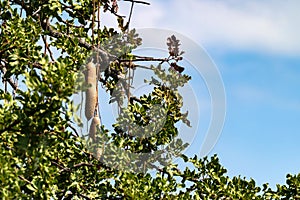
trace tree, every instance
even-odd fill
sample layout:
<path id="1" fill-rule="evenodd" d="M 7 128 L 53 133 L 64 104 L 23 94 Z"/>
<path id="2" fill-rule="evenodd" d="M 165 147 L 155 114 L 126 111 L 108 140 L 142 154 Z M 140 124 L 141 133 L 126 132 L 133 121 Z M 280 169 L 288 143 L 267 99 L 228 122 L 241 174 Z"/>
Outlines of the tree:
<path id="1" fill-rule="evenodd" d="M 275 192 L 266 184 L 261 188 L 255 185 L 255 181 L 239 177 L 228 178 L 216 155 L 211 158 L 189 158 L 179 152 L 187 146 L 181 140 L 176 138 L 178 131 L 175 125 L 179 120 L 189 125 L 187 114 L 181 112 L 182 100 L 177 88 L 184 85 L 191 77 L 182 73 L 184 68 L 179 65 L 183 52 L 179 51 L 179 41 L 174 35 L 167 38 L 168 58 L 139 57 L 131 53 L 142 41 L 134 30 L 129 29 L 132 11 L 125 23 L 126 18 L 118 14 L 118 4 L 117 0 L 43 1 L 5 0 L 0 2 L 1 43 L 0 52 L 0 66 L 3 83 L 0 92 L 0 147 L 1 155 L 0 160 L 1 198 L 6 199 L 160 199 L 298 199 L 300 187 L 299 176 L 287 175 L 287 185 L 279 186 Z M 87 118 L 97 119 L 101 114 L 98 104 L 97 88 L 100 84 L 111 96 L 110 103 L 117 102 L 121 113 L 114 126 L 114 130 L 109 132 L 105 126 L 96 126 L 101 122 L 96 120 L 87 137 L 78 134 L 76 126 L 83 126 L 83 121 L 72 114 L 78 111 L 72 100 L 73 94 L 82 92 L 86 94 L 87 103 L 85 109 L 92 105 Z M 158 65 L 142 66 L 153 71 L 155 75 L 149 82 L 153 87 L 153 91 L 140 97 L 133 96 L 130 92 L 130 82 L 133 77 L 133 71 L 139 68 L 137 61 L 157 61 Z M 102 10 L 114 15 L 119 25 L 119 30 L 100 26 Z M 169 162 L 173 156 L 178 156 L 186 163 L 193 166 L 180 170 L 177 164 Z M 95 69 L 98 75 L 94 77 L 98 82 L 89 81 L 89 64 Z M 153 119 L 159 118 L 162 114 L 166 118 L 163 124 L 153 123 Z M 127 0 L 133 6 L 138 3 L 147 4 L 146 2 Z M 157 105 L 161 107 L 155 112 L 150 112 Z M 154 176 L 149 170 L 155 170 Z"/>

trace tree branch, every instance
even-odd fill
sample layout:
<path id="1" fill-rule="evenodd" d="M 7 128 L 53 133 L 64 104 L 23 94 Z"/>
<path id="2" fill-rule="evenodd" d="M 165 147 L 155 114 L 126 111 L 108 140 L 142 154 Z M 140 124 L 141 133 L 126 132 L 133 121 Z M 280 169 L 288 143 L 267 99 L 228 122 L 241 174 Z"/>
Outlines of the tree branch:
<path id="1" fill-rule="evenodd" d="M 28 180 L 22 176 L 19 175 L 18 177 L 22 180 L 26 182 L 26 183 L 31 185 L 32 187 L 36 189 L 36 187 Z"/>
<path id="2" fill-rule="evenodd" d="M 79 38 L 79 46 L 86 48 L 88 50 L 93 50 L 99 53 L 100 56 L 102 60 L 102 62 L 106 62 L 109 63 L 109 61 L 113 59 L 117 59 L 117 57 L 110 54 L 104 50 L 95 46 L 92 45 L 84 41 L 83 39 Z M 53 29 L 50 25 L 49 20 L 45 20 L 41 22 L 43 30 L 48 31 L 49 35 L 56 38 L 61 38 L 66 37 L 70 39 L 72 39 L 72 37 L 68 35 L 64 35 L 64 34 Z"/>
<path id="3" fill-rule="evenodd" d="M 137 58 L 133 59 L 119 59 L 119 62 L 133 62 L 148 61 L 155 61 L 164 62 L 168 62 L 173 60 L 177 62 L 183 59 L 182 57 L 172 58 L 174 57 L 162 58 L 156 58 L 150 57 L 134 56 Z"/>
<path id="4" fill-rule="evenodd" d="M 75 165 L 74 164 L 73 168 L 76 168 L 84 166 L 93 167 L 94 165 L 95 164 L 84 163 L 80 163 Z"/>
<path id="5" fill-rule="evenodd" d="M 150 5 L 150 3 L 142 1 L 132 0 L 124 0 L 122 1 L 126 1 L 130 2 L 143 4 L 148 5 Z"/>

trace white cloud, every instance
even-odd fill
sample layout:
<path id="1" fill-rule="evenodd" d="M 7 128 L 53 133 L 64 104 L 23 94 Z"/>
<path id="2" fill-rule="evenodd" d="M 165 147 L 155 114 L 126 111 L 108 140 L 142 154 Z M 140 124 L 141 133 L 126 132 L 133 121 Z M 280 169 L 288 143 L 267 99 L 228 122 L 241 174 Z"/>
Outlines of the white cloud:
<path id="1" fill-rule="evenodd" d="M 146 27 L 167 28 L 184 34 L 205 45 L 225 49 L 246 49 L 271 52 L 272 53 L 295 54 L 300 54 L 300 14 L 297 9 L 300 7 L 300 1 L 295 0 L 287 1 L 281 1 L 277 0 L 271 1 L 236 1 L 230 0 L 226 1 L 214 0 L 177 0 L 167 1 L 151 0 L 151 6 L 143 6 L 136 7 L 133 18 L 133 27 Z"/>

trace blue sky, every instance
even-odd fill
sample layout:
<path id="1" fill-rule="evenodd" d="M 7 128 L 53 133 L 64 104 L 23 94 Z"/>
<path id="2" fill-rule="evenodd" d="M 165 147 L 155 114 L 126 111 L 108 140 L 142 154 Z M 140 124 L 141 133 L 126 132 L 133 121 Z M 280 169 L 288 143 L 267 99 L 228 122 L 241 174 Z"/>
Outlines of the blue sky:
<path id="1" fill-rule="evenodd" d="M 284 183 L 286 173 L 300 173 L 300 161 L 299 157 L 300 149 L 300 94 L 299 90 L 300 84 L 300 13 L 296 10 L 300 7 L 300 2 L 296 0 L 286 1 L 274 0 L 270 1 L 200 0 L 166 0 L 162 1 L 156 0 L 149 0 L 151 6 L 136 5 L 132 21 L 132 27 L 141 28 L 161 28 L 175 31 L 189 37 L 203 47 L 216 65 L 222 77 L 226 93 L 226 119 L 220 138 L 209 155 L 218 154 L 222 164 L 227 168 L 230 176 L 237 175 L 254 178 L 258 184 L 268 182 L 274 187 L 276 183 Z M 197 153 L 202 143 L 198 141 L 188 150 L 189 154 Z M 128 6 L 121 4 L 121 8 L 125 15 Z"/>

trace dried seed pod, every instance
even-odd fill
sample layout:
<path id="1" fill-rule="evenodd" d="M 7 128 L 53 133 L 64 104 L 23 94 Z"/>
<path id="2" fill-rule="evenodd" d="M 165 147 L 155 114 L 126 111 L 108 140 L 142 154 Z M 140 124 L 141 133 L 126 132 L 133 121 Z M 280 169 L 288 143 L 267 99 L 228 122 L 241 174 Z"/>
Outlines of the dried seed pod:
<path id="1" fill-rule="evenodd" d="M 97 115 L 96 117 L 93 117 L 90 127 L 89 132 L 89 136 L 92 140 L 94 143 L 96 140 L 97 127 L 100 125 L 100 119 Z"/>
<path id="2" fill-rule="evenodd" d="M 96 72 L 96 68 L 92 61 L 87 64 L 87 68 L 85 73 L 85 77 L 86 83 L 90 85 L 90 86 L 86 91 L 85 113 L 85 115 L 88 121 L 94 116 L 94 113 L 97 102 L 97 91 L 96 86 L 97 80 L 96 76 L 97 76 Z"/>

